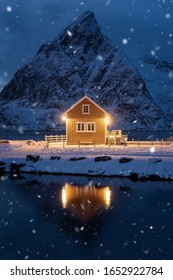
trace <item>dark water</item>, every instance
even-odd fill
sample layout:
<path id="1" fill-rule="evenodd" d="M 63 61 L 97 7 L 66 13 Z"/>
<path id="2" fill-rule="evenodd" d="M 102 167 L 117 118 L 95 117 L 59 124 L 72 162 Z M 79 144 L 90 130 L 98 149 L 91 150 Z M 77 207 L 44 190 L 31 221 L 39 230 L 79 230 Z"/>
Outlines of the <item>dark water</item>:
<path id="1" fill-rule="evenodd" d="M 45 139 L 45 135 L 54 135 L 59 134 L 57 135 L 65 134 L 65 128 L 64 126 L 60 126 L 56 128 L 56 129 L 44 131 L 24 131 L 16 130 L 14 131 L 0 130 L 0 139 L 11 140 L 30 140 L 41 141 Z M 150 130 L 146 130 L 141 131 L 123 130 L 123 134 L 127 134 L 128 135 L 128 139 L 129 141 L 133 140 L 137 141 L 138 140 L 146 140 L 150 141 L 166 139 L 171 136 L 173 136 L 173 130 L 154 130 L 156 131 Z"/>
<path id="2" fill-rule="evenodd" d="M 24 177 L 16 180 L 4 177 L 1 177 L 0 188 L 0 259 L 173 259 L 173 183 L 169 182 L 133 182 L 127 179 L 94 178 L 90 179 L 85 177 L 44 176 L 24 175 Z"/>

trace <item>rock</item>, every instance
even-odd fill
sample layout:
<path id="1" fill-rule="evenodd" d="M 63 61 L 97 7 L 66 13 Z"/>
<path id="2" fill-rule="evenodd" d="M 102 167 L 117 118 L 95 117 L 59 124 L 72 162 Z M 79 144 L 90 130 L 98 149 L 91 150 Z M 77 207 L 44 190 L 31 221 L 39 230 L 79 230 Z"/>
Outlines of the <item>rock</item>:
<path id="1" fill-rule="evenodd" d="M 149 179 L 152 181 L 156 181 L 160 180 L 160 176 L 158 175 L 153 174 L 149 176 Z"/>
<path id="2" fill-rule="evenodd" d="M 33 140 L 29 140 L 28 139 L 27 144 L 31 146 L 36 145 L 36 142 Z"/>
<path id="3" fill-rule="evenodd" d="M 6 165 L 6 163 L 2 161 L 0 161 L 0 166 L 2 166 Z"/>
<path id="4" fill-rule="evenodd" d="M 95 158 L 95 162 L 106 161 L 113 159 L 110 157 L 112 156 L 99 156 Z"/>
<path id="5" fill-rule="evenodd" d="M 60 160 L 60 156 L 51 156 L 50 160 Z"/>
<path id="6" fill-rule="evenodd" d="M 26 158 L 27 161 L 36 162 L 39 160 L 40 160 L 40 156 L 39 155 L 37 156 L 27 155 Z"/>
<path id="7" fill-rule="evenodd" d="M 160 158 L 150 158 L 148 159 L 149 163 L 158 163 L 162 161 L 162 159 Z"/>
<path id="8" fill-rule="evenodd" d="M 73 157 L 68 160 L 70 161 L 77 161 L 86 159 L 86 157 Z"/>
<path id="9" fill-rule="evenodd" d="M 0 167 L 0 176 L 3 176 L 5 173 L 5 167 Z"/>
<path id="10" fill-rule="evenodd" d="M 15 172 L 19 173 L 20 171 L 20 164 L 12 163 L 10 165 L 10 170 L 11 172 Z"/>
<path id="11" fill-rule="evenodd" d="M 119 161 L 119 163 L 127 163 L 133 160 L 133 158 L 120 158 Z"/>
<path id="12" fill-rule="evenodd" d="M 132 181 L 138 181 L 139 179 L 139 174 L 135 173 L 131 173 L 130 176 L 129 176 Z"/>

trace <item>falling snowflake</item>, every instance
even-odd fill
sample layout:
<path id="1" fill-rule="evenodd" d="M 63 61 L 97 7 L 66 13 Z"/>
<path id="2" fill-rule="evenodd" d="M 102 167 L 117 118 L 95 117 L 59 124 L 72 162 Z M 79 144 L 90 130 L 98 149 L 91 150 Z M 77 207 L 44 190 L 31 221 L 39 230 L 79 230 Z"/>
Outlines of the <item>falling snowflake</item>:
<path id="1" fill-rule="evenodd" d="M 112 0 L 107 0 L 106 2 L 106 6 L 109 6 Z"/>
<path id="2" fill-rule="evenodd" d="M 133 33 L 134 33 L 134 28 L 130 28 L 130 32 Z"/>
<path id="3" fill-rule="evenodd" d="M 67 30 L 67 33 L 70 38 L 71 36 L 72 38 L 73 34 L 71 31 Z"/>
<path id="4" fill-rule="evenodd" d="M 173 71 L 169 71 L 168 75 L 171 80 L 173 79 Z"/>
<path id="5" fill-rule="evenodd" d="M 129 44 L 128 43 L 128 39 L 124 38 L 123 40 L 122 38 L 122 43 L 125 45 Z"/>
<path id="6" fill-rule="evenodd" d="M 97 60 L 102 61 L 104 60 L 102 55 L 97 55 L 96 59 L 97 57 Z"/>
<path id="7" fill-rule="evenodd" d="M 166 15 L 165 13 L 165 18 L 168 19 L 172 18 L 171 17 L 171 14 L 167 13 Z"/>
<path id="8" fill-rule="evenodd" d="M 151 147 L 150 150 L 151 153 L 154 153 L 155 151 L 155 147 Z"/>
<path id="9" fill-rule="evenodd" d="M 10 28 L 9 27 L 5 27 L 5 31 L 8 32 L 10 31 Z"/>
<path id="10" fill-rule="evenodd" d="M 12 13 L 12 7 L 11 6 L 7 6 L 6 9 L 6 11 L 10 13 L 11 11 Z"/>

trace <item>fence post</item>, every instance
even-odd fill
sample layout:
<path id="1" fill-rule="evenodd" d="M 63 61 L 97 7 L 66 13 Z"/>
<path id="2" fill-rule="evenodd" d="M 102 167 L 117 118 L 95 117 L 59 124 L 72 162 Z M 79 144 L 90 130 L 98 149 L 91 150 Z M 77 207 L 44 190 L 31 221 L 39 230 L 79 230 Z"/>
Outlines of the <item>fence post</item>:
<path id="1" fill-rule="evenodd" d="M 138 148 L 139 146 L 139 139 L 138 141 Z"/>

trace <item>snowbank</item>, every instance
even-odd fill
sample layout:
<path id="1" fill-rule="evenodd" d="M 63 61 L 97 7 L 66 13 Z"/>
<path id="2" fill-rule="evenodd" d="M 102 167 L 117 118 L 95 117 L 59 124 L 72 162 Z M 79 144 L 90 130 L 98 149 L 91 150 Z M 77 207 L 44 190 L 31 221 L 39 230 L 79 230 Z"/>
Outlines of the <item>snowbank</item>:
<path id="1" fill-rule="evenodd" d="M 153 180 L 164 179 L 173 179 L 173 145 L 162 147 L 128 147 L 117 146 L 111 147 L 105 146 L 95 147 L 84 147 L 80 148 L 76 147 L 67 147 L 63 149 L 62 145 L 60 144 L 53 147 L 47 148 L 44 141 L 39 142 L 31 141 L 12 141 L 0 145 L 0 171 L 2 175 L 7 172 L 11 172 L 12 176 L 17 177 L 19 176 L 21 172 L 32 172 L 38 174 L 44 173 L 49 174 L 71 174 L 93 176 L 121 176 L 130 177 L 134 180 L 148 178 Z"/>

